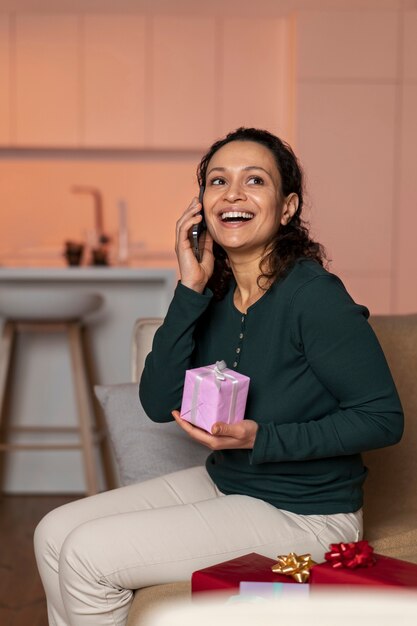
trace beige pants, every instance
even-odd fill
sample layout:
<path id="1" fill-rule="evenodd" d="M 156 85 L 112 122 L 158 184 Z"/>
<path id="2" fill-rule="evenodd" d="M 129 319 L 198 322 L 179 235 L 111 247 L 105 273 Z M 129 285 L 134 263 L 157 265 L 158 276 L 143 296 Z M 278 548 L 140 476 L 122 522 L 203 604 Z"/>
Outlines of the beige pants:
<path id="1" fill-rule="evenodd" d="M 50 626 L 125 626 L 134 590 L 145 586 L 188 579 L 195 570 L 251 552 L 255 552 L 272 558 L 293 551 L 300 554 L 310 552 L 316 561 L 321 561 L 330 543 L 357 540 L 362 536 L 362 512 L 332 515 L 300 515 L 277 509 L 261 500 L 247 496 L 221 494 L 203 467 L 196 467 L 73 502 L 50 512 L 40 523 L 35 532 L 35 551 L 39 570 L 47 597 Z"/>

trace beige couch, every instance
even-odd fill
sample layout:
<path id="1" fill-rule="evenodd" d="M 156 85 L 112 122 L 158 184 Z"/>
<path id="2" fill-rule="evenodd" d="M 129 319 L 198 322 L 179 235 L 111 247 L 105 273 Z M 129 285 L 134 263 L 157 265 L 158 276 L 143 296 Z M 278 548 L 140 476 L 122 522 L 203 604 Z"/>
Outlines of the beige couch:
<path id="1" fill-rule="evenodd" d="M 417 563 L 417 501 L 415 479 L 417 472 L 417 315 L 405 316 L 379 316 L 372 318 L 371 323 L 381 343 L 395 380 L 403 405 L 406 421 L 405 433 L 401 443 L 393 447 L 366 453 L 364 457 L 369 473 L 365 488 L 365 536 L 372 544 L 377 552 Z M 143 615 L 151 606 L 176 597 L 186 597 L 190 595 L 190 585 L 189 581 L 167 585 L 160 585 L 136 591 L 133 604 L 129 615 L 128 626 L 140 626 L 143 622 Z M 144 356 L 149 349 L 151 338 L 161 321 L 157 319 L 148 323 L 142 320 L 135 326 L 132 370 L 137 381 L 141 372 Z"/>

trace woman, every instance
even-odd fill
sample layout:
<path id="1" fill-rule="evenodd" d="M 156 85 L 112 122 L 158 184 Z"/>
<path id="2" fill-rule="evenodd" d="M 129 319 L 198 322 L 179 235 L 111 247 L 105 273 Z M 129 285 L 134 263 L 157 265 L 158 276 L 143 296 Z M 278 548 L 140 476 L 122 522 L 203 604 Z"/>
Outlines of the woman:
<path id="1" fill-rule="evenodd" d="M 134 588 L 186 578 L 200 568 L 253 551 L 271 557 L 291 551 L 310 554 L 320 562 L 330 542 L 358 540 L 362 535 L 362 485 L 366 475 L 360 452 L 393 444 L 401 438 L 403 423 L 401 406 L 382 351 L 367 321 L 368 310 L 354 303 L 338 278 L 324 270 L 322 246 L 312 241 L 301 219 L 303 193 L 301 169 L 290 147 L 266 131 L 241 128 L 214 144 L 200 164 L 197 177 L 205 189 L 203 199 L 207 229 L 201 263 L 194 256 L 189 237 L 190 229 L 201 220 L 201 205 L 196 197 L 177 223 L 176 249 L 181 277 L 164 323 L 158 331 L 141 380 L 140 397 L 147 414 L 156 421 L 174 420 L 193 438 L 212 451 L 205 467 L 193 468 L 72 503 L 49 514 L 37 528 L 35 541 L 38 564 L 47 594 L 50 625 L 125 624 Z M 179 413 L 185 369 L 224 359 L 230 367 L 251 377 L 245 420 L 232 426 L 217 422 L 209 434 L 182 420 Z"/>

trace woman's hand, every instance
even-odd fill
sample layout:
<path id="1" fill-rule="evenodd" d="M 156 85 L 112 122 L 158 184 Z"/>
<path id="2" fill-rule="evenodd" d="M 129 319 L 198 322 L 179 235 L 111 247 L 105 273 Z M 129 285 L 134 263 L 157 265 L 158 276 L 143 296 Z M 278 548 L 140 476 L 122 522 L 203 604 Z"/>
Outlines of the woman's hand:
<path id="1" fill-rule="evenodd" d="M 175 410 L 172 414 L 177 424 L 195 440 L 213 450 L 232 449 L 253 449 L 254 444 L 258 428 L 258 424 L 252 420 L 244 420 L 235 424 L 229 424 L 217 422 L 213 425 L 211 434 L 191 424 L 180 417 L 179 411 Z"/>
<path id="2" fill-rule="evenodd" d="M 196 258 L 193 251 L 189 236 L 190 231 L 193 225 L 198 223 L 203 219 L 200 213 L 202 206 L 197 197 L 195 197 L 185 212 L 177 222 L 176 227 L 176 239 L 175 250 L 178 259 L 181 283 L 194 290 L 202 293 L 208 281 L 212 274 L 214 265 L 214 258 L 212 250 L 213 245 L 213 241 L 210 234 L 207 230 L 201 235 L 204 239 L 204 247 L 202 253 L 202 257 L 200 263 Z"/>

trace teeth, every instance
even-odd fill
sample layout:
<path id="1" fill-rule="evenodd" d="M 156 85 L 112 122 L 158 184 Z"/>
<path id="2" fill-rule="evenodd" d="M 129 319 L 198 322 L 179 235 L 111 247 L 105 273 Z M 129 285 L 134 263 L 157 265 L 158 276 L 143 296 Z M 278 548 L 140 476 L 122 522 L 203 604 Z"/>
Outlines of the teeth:
<path id="1" fill-rule="evenodd" d="M 230 212 L 226 212 L 222 213 L 221 218 L 222 220 L 229 219 L 238 218 L 249 219 L 247 220 L 252 219 L 254 215 L 251 213 L 247 212 L 229 211 Z"/>

